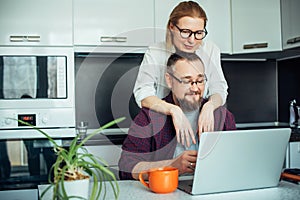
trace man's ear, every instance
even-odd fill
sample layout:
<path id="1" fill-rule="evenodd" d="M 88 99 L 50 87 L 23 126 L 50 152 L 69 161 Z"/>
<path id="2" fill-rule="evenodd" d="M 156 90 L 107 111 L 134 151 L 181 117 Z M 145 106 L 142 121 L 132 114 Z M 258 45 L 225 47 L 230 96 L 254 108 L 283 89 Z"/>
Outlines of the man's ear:
<path id="1" fill-rule="evenodd" d="M 165 73 L 165 80 L 167 85 L 171 90 L 172 86 L 172 79 L 171 81 L 172 77 L 168 74 L 170 73 Z"/>

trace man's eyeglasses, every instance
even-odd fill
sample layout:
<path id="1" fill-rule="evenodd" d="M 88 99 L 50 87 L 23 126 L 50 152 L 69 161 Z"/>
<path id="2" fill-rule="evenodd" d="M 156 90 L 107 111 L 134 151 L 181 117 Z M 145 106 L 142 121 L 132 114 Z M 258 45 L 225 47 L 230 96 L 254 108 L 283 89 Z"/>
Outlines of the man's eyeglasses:
<path id="1" fill-rule="evenodd" d="M 177 81 L 181 84 L 187 87 L 193 86 L 195 83 L 199 88 L 199 86 L 203 86 L 206 83 L 207 79 L 205 74 L 199 79 L 195 81 L 191 80 L 183 80 L 179 78 L 177 78 L 174 74 L 170 73 L 167 73 L 171 76 Z"/>
<path id="2" fill-rule="evenodd" d="M 180 32 L 181 37 L 185 39 L 189 38 L 192 34 L 194 34 L 194 38 L 197 40 L 201 40 L 206 37 L 206 36 L 208 33 L 205 27 L 204 30 L 199 30 L 194 32 L 189 29 L 183 29 L 179 28 L 176 24 L 175 26 Z"/>

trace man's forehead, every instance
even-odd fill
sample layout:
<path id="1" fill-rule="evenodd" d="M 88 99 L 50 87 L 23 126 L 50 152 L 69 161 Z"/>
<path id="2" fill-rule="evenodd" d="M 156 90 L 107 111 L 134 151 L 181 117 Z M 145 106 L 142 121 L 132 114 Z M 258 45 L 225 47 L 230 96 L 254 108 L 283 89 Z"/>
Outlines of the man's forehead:
<path id="1" fill-rule="evenodd" d="M 190 61 L 188 60 L 180 60 L 175 63 L 175 71 L 179 72 L 177 73 L 193 72 L 193 74 L 197 73 L 198 74 L 204 74 L 204 68 L 203 63 L 199 60 Z"/>

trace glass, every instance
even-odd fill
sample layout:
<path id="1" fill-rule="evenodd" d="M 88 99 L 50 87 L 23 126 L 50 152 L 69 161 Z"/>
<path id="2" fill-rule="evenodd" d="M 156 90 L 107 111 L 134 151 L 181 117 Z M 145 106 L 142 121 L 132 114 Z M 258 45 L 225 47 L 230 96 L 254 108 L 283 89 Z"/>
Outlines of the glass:
<path id="1" fill-rule="evenodd" d="M 22 99 L 26 98 L 51 99 L 63 99 L 67 98 L 67 56 L 24 56 L 14 55 L 2 56 L 0 54 L 0 81 L 4 84 L 0 84 L 0 88 L 3 92 L 0 95 L 0 99 Z"/>
<path id="2" fill-rule="evenodd" d="M 194 32 L 189 29 L 183 29 L 179 28 L 176 24 L 175 26 L 180 32 L 181 37 L 185 39 L 189 38 L 192 34 L 194 34 L 194 38 L 197 40 L 201 40 L 205 38 L 208 33 L 205 27 L 204 30 L 199 30 Z"/>
<path id="3" fill-rule="evenodd" d="M 77 130 L 77 134 L 79 135 L 79 139 L 82 140 L 86 137 L 87 133 L 88 126 L 88 122 L 81 121 L 76 128 Z"/>
<path id="4" fill-rule="evenodd" d="M 50 174 L 51 174 L 51 180 L 53 180 L 53 174 L 51 173 L 51 168 L 57 158 L 52 146 L 51 148 L 48 144 L 48 139 L 37 139 L 39 140 L 31 139 L 13 139 L 11 140 L 0 140 L 0 195 L 0 199 L 3 199 L 1 192 L 5 192 L 7 190 L 13 191 L 22 188 L 34 188 L 38 185 L 48 183 L 48 179 Z"/>
<path id="5" fill-rule="evenodd" d="M 170 73 L 167 73 L 171 76 L 176 80 L 183 85 L 187 87 L 192 86 L 194 85 L 192 84 L 196 84 L 198 87 L 201 86 L 205 84 L 207 80 L 206 75 L 202 75 L 202 79 L 194 81 L 192 80 L 184 80 L 177 78 L 174 74 Z"/>

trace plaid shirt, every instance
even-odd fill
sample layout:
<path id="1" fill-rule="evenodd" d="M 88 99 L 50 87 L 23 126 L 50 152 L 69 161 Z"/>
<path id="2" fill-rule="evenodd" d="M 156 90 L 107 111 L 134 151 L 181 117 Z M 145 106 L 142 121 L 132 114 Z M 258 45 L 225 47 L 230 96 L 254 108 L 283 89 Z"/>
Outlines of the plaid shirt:
<path id="1" fill-rule="evenodd" d="M 131 172 L 136 164 L 143 161 L 156 161 L 172 159 L 177 144 L 176 135 L 171 115 L 165 115 L 143 107 L 132 123 L 127 136 L 123 144 L 121 157 L 119 161 L 119 173 L 120 179 L 133 179 Z M 234 130 L 236 129 L 234 117 L 225 107 L 222 106 L 214 111 L 214 117 L 215 121 L 214 130 Z M 167 102 L 174 104 L 171 92 L 168 96 L 163 99 Z"/>

